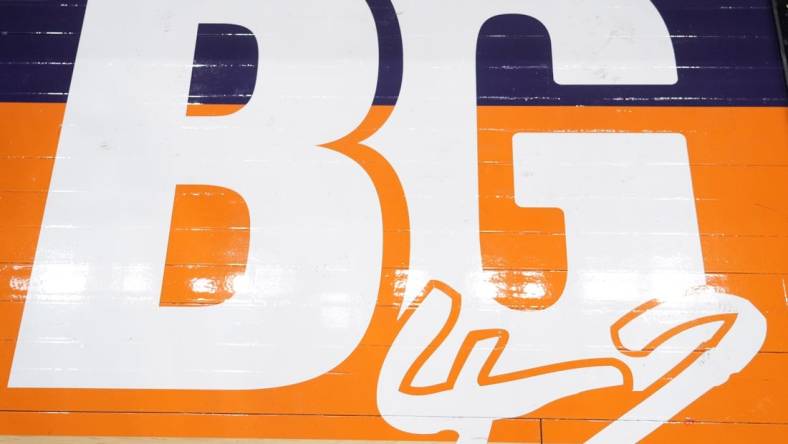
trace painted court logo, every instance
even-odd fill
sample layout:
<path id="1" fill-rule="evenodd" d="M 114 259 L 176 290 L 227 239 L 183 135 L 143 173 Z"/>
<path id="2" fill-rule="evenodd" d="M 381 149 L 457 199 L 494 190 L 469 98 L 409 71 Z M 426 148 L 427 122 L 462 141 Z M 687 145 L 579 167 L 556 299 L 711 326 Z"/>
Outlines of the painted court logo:
<path id="1" fill-rule="evenodd" d="M 731 23 L 724 10 L 708 18 L 708 30 L 689 17 L 697 6 L 666 0 L 457 1 L 397 0 L 267 1 L 89 1 L 85 7 L 65 105 L 19 91 L 2 96 L 8 139 L 0 200 L 9 214 L 2 257 L 4 339 L 0 363 L 8 382 L 0 392 L 0 432 L 11 434 L 68 434 L 350 439 L 415 439 L 474 441 L 637 442 L 684 415 L 714 422 L 725 414 L 695 403 L 752 365 L 775 373 L 788 340 L 781 330 L 785 222 L 753 208 L 779 199 L 785 168 L 786 102 L 778 55 L 762 45 L 739 50 L 729 66 L 760 62 L 754 75 L 722 66 L 731 44 L 746 45 L 751 41 L 708 37 Z M 91 430 L 88 412 L 136 414 L 138 423 Z M 779 413 L 747 412 L 740 423 L 780 425 Z M 756 7 L 738 18 L 741 26 L 757 25 L 770 16 Z M 45 411 L 73 412 L 63 418 L 35 417 Z M 184 423 L 175 429 L 162 415 L 176 415 Z"/>

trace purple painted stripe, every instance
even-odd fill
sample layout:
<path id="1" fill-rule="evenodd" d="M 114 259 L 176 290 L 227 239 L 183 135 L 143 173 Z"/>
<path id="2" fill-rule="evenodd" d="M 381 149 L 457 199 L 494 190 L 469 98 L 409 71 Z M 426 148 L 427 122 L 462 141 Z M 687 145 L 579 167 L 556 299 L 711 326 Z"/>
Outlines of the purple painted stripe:
<path id="1" fill-rule="evenodd" d="M 649 105 L 654 106 L 669 105 L 786 106 L 788 101 L 780 58 L 779 43 L 769 0 L 743 0 L 732 2 L 701 0 L 654 0 L 670 31 L 677 60 L 679 80 L 674 86 L 562 86 L 553 82 L 550 40 L 545 27 L 533 18 L 515 15 L 498 16 L 486 22 L 480 33 L 477 48 L 477 96 L 479 105 Z"/>
<path id="2" fill-rule="evenodd" d="M 489 20 L 480 34 L 478 42 L 477 91 L 480 105 L 619 105 L 787 106 L 788 100 L 780 60 L 778 39 L 770 0 L 654 0 L 671 32 L 679 66 L 679 83 L 674 86 L 595 87 L 559 86 L 552 82 L 549 39 L 545 30 L 537 21 L 520 16 L 503 16 Z M 0 101 L 66 101 L 86 0 L 0 1 Z M 191 102 L 212 103 L 245 103 L 253 87 L 248 78 L 252 68 L 243 54 L 232 49 L 234 42 L 217 42 L 222 62 L 194 70 Z M 402 52 L 398 21 L 390 0 L 368 0 L 378 29 L 381 52 L 381 65 L 375 104 L 394 104 L 398 95 L 402 70 Z"/>

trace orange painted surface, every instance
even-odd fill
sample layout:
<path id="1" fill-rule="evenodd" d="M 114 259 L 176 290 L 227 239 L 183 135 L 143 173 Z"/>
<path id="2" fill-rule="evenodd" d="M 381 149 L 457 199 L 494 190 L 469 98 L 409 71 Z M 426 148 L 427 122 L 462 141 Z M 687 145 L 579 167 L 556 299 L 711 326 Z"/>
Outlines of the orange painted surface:
<path id="1" fill-rule="evenodd" d="M 186 115 L 194 117 L 201 116 L 207 117 L 210 116 L 220 116 L 234 114 L 246 105 L 228 104 L 212 104 L 208 105 L 204 104 L 188 104 L 186 110 Z"/>
<path id="2" fill-rule="evenodd" d="M 780 424 L 719 423 L 711 422 L 704 423 L 692 422 L 671 422 L 664 425 L 645 439 L 642 443 L 671 443 L 678 442 L 728 444 L 749 443 L 779 443 L 788 433 L 788 425 Z M 576 443 L 579 436 L 590 436 L 607 425 L 608 421 L 576 420 L 545 420 L 542 426 L 544 441 L 555 444 Z"/>
<path id="3" fill-rule="evenodd" d="M 176 189 L 160 301 L 160 306 L 205 305 L 219 304 L 233 295 L 232 279 L 245 273 L 249 247 L 249 213 L 244 199 L 232 190 L 220 187 L 204 185 L 178 185 Z"/>
<path id="4" fill-rule="evenodd" d="M 497 273 L 503 287 L 516 289 L 500 292 L 499 302 L 514 309 L 523 300 L 515 291 L 531 280 L 548 283 L 549 301 L 560 297 L 566 270 L 562 218 L 558 211 L 516 208 L 513 201 L 512 134 L 525 131 L 561 131 L 682 132 L 687 139 L 708 284 L 750 299 L 765 315 L 770 326 L 763 349 L 748 367 L 705 395 L 648 438 L 652 442 L 777 442 L 788 433 L 788 236 L 788 108 L 678 108 L 488 107 L 479 109 L 480 237 L 486 270 Z M 399 291 L 408 261 L 408 218 L 404 195 L 395 173 L 382 157 L 361 142 L 383 124 L 392 108 L 375 106 L 359 129 L 344 139 L 325 145 L 357 161 L 377 187 L 384 224 L 384 266 L 377 309 L 358 349 L 332 372 L 295 386 L 253 391 L 0 389 L 0 434 L 205 436 L 349 439 L 407 439 L 452 440 L 453 432 L 421 438 L 394 430 L 378 416 L 375 399 L 378 370 L 402 320 L 397 321 Z M 0 354 L 0 387 L 6 385 L 43 212 L 65 104 L 0 104 Z M 229 194 L 217 200 L 209 193 L 198 193 L 199 199 L 177 194 L 167 264 L 165 288 L 162 303 L 175 305 L 199 301 L 200 294 L 189 294 L 186 284 L 199 275 L 223 279 L 235 272 L 243 252 L 244 214 Z M 648 396 L 623 386 L 589 392 L 554 402 L 522 419 L 501 421 L 494 427 L 492 438 L 497 441 L 540 442 L 580 442 Z M 513 251 L 539 251 L 525 258 Z M 215 268 L 198 270 L 194 266 L 203 263 Z M 220 246 L 204 250 L 200 245 Z"/>
<path id="5" fill-rule="evenodd" d="M 681 132 L 687 139 L 705 265 L 709 285 L 717 286 L 732 294 L 744 295 L 764 313 L 769 324 L 766 341 L 762 351 L 747 368 L 694 403 L 674 419 L 728 423 L 741 422 L 787 424 L 788 416 L 788 345 L 785 326 L 788 321 L 788 295 L 785 288 L 788 277 L 788 204 L 785 192 L 788 184 L 788 110 L 752 108 L 605 108 L 488 107 L 479 110 L 479 157 L 484 166 L 480 168 L 481 212 L 494 211 L 493 205 L 483 205 L 495 195 L 511 199 L 514 193 L 511 182 L 488 180 L 482 175 L 512 178 L 511 138 L 515 132 L 589 131 L 644 132 Z M 589 392 L 555 402 L 529 415 L 534 418 L 615 419 L 650 394 L 649 390 L 638 394 L 622 387 Z M 552 436 L 545 421 L 544 442 L 581 442 L 603 428 L 605 423 L 575 421 L 573 428 L 561 423 L 552 424 Z M 657 442 L 694 442 L 691 437 L 721 436 L 726 432 L 705 434 L 696 427 L 687 436 L 682 433 L 682 423 L 673 425 L 649 438 Z M 561 264 L 562 259 L 555 248 L 536 260 L 533 265 L 549 269 Z M 759 429 L 766 442 L 774 442 L 775 436 L 767 429 Z M 540 237 L 557 235 L 531 232 L 525 236 Z M 483 216 L 493 219 L 504 212 Z M 504 263 L 507 257 L 495 257 Z M 702 429 L 715 429 L 712 424 Z"/>

